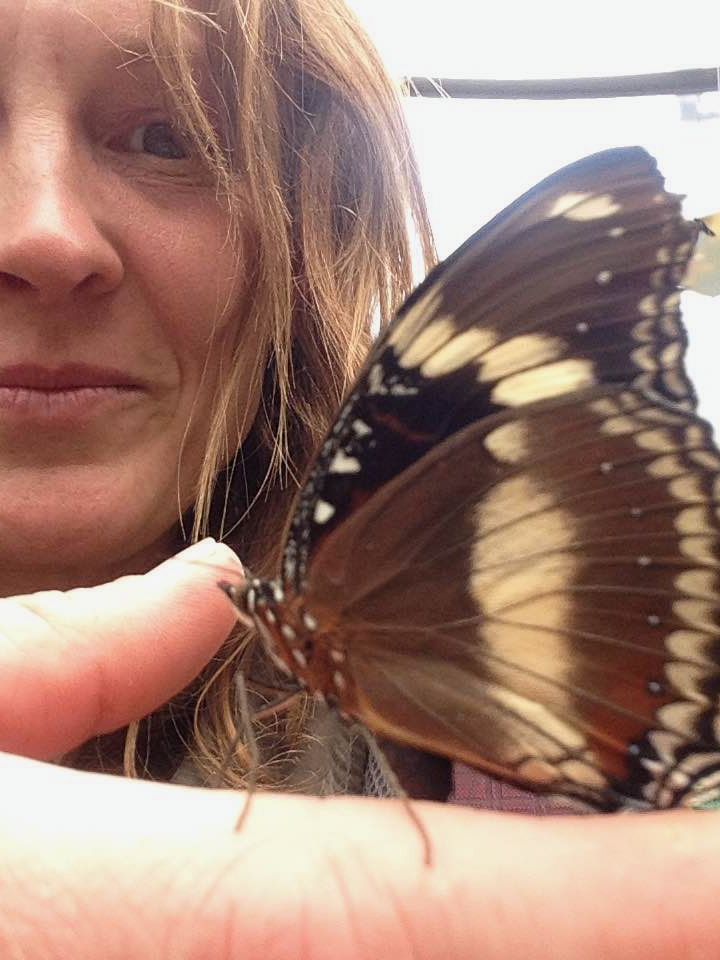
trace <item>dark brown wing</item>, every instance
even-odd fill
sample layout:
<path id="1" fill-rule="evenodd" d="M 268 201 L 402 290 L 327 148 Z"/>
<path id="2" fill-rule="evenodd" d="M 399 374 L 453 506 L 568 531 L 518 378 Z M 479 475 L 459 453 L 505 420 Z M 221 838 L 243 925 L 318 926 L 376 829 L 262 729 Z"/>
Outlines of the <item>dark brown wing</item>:
<path id="1" fill-rule="evenodd" d="M 336 609 L 344 626 L 332 642 L 346 649 L 350 692 L 343 706 L 384 736 L 459 759 L 526 785 L 567 793 L 608 808 L 629 802 L 658 805 L 693 803 L 720 780 L 719 714 L 720 664 L 718 513 L 720 460 L 706 423 L 657 397 L 622 387 L 605 386 L 488 418 L 450 438 L 379 491 L 325 540 L 315 556 L 307 585 L 307 606 Z"/>
<path id="2" fill-rule="evenodd" d="M 689 410 L 694 408 L 694 393 L 681 365 L 685 343 L 679 320 L 677 287 L 699 228 L 682 220 L 679 197 L 665 192 L 654 160 L 639 147 L 603 152 L 573 164 L 543 181 L 495 218 L 430 275 L 411 297 L 375 349 L 328 437 L 304 485 L 285 550 L 283 579 L 287 587 L 302 592 L 306 569 L 320 540 L 340 525 L 365 498 L 465 426 L 493 413 L 610 382 L 652 390 Z"/>

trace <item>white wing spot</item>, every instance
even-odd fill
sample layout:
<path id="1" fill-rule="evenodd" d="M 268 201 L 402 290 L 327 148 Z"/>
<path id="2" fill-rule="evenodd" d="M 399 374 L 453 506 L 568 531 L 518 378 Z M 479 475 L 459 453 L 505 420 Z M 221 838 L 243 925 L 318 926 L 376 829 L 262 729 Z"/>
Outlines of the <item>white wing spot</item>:
<path id="1" fill-rule="evenodd" d="M 388 396 L 386 395 L 403 396 L 410 396 L 415 395 L 419 392 L 417 386 L 413 385 L 408 385 L 398 381 L 394 375 L 389 381 L 385 379 L 385 373 L 381 363 L 376 363 L 371 368 L 368 375 L 368 393 L 371 395 Z"/>
<path id="2" fill-rule="evenodd" d="M 453 337 L 444 345 L 428 356 L 424 361 L 420 369 L 423 376 L 430 378 L 446 375 L 473 362 L 477 362 L 477 358 L 483 354 L 497 343 L 497 336 L 493 330 L 482 328 L 471 328 L 460 333 Z"/>
<path id="3" fill-rule="evenodd" d="M 368 376 L 368 392 L 372 395 L 386 395 L 388 392 L 384 382 L 383 368 L 378 362 L 371 367 Z"/>
<path id="4" fill-rule="evenodd" d="M 532 449 L 532 439 L 527 422 L 518 420 L 506 423 L 489 432 L 485 438 L 484 445 L 496 460 L 505 463 L 520 463 L 528 457 Z"/>
<path id="5" fill-rule="evenodd" d="M 348 456 L 343 450 L 338 450 L 330 464 L 327 471 L 331 474 L 356 474 L 361 472 L 361 464 L 357 458 Z"/>
<path id="6" fill-rule="evenodd" d="M 678 341 L 665 347 L 661 353 L 661 362 L 663 366 L 672 367 L 679 363 L 682 357 L 683 347 Z"/>
<path id="7" fill-rule="evenodd" d="M 609 283 L 612 279 L 613 275 L 612 271 L 608 270 L 601 270 L 596 276 L 596 282 L 601 285 L 605 285 Z"/>
<path id="8" fill-rule="evenodd" d="M 501 381 L 492 391 L 491 400 L 495 403 L 511 408 L 536 401 L 564 395 L 595 383 L 594 367 L 592 362 L 580 359 L 569 359 L 514 374 Z M 480 377 L 481 382 L 486 378 Z"/>
<path id="9" fill-rule="evenodd" d="M 361 438 L 372 434 L 372 429 L 363 421 L 359 419 L 353 420 L 352 427 L 353 431 L 356 437 Z"/>
<path id="10" fill-rule="evenodd" d="M 543 364 L 559 360 L 567 353 L 567 342 L 562 338 L 539 334 L 522 334 L 508 339 L 490 350 L 482 357 L 478 379 L 482 382 L 492 382 L 500 380 L 504 377 L 515 375 L 517 371 L 525 372 L 530 368 L 532 373 Z"/>
<path id="11" fill-rule="evenodd" d="M 576 331 L 579 333 L 584 334 L 588 332 L 589 326 L 587 322 L 581 321 L 576 324 Z"/>
<path id="12" fill-rule="evenodd" d="M 588 199 L 592 195 L 588 193 L 566 193 L 555 201 L 548 214 L 549 217 L 564 216 L 568 210 L 574 206 Z"/>
<path id="13" fill-rule="evenodd" d="M 336 512 L 335 508 L 330 504 L 323 500 L 318 500 L 315 507 L 314 514 L 314 522 L 319 525 L 323 525 L 329 521 L 334 516 Z"/>
<path id="14" fill-rule="evenodd" d="M 587 787 L 591 789 L 602 790 L 607 788 L 608 784 L 606 779 L 600 771 L 588 764 L 578 760 L 569 760 L 560 765 L 560 770 L 567 780 Z"/>
<path id="15" fill-rule="evenodd" d="M 305 669 L 308 665 L 307 660 L 304 654 L 297 648 L 293 648 L 291 651 L 291 655 L 300 668 Z"/>
<path id="16" fill-rule="evenodd" d="M 251 587 L 247 592 L 245 596 L 245 605 L 248 612 L 251 615 L 255 613 L 257 596 L 256 591 Z"/>
<path id="17" fill-rule="evenodd" d="M 660 708 L 657 713 L 658 719 L 663 726 L 672 732 L 677 733 L 682 737 L 693 740 L 697 739 L 697 733 L 701 715 L 703 711 L 703 705 L 682 701 L 668 704 Z"/>
<path id="18" fill-rule="evenodd" d="M 608 232 L 608 236 L 612 238 L 619 238 L 623 236 L 626 232 L 626 228 L 619 226 L 611 228 Z"/>
<path id="19" fill-rule="evenodd" d="M 594 195 L 590 194 L 569 193 L 558 199 L 549 216 L 562 216 L 569 220 L 582 222 L 603 219 L 621 212 L 622 206 L 609 194 Z"/>
<path id="20" fill-rule="evenodd" d="M 408 385 L 398 382 L 391 382 L 388 389 L 389 393 L 394 396 L 410 396 L 417 395 L 419 391 L 417 386 Z"/>
<path id="21" fill-rule="evenodd" d="M 342 673 L 338 670 L 333 673 L 333 683 L 336 689 L 341 692 L 345 690 L 347 685 L 345 678 Z"/>
<path id="22" fill-rule="evenodd" d="M 646 316 L 652 316 L 657 315 L 660 311 L 657 298 L 655 294 L 649 294 L 641 299 L 638 304 L 638 310 L 641 315 Z"/>
<path id="23" fill-rule="evenodd" d="M 451 316 L 441 316 L 432 322 L 416 336 L 398 358 L 399 365 L 405 369 L 416 368 L 426 361 L 435 351 L 442 348 L 453 335 L 458 327 Z"/>

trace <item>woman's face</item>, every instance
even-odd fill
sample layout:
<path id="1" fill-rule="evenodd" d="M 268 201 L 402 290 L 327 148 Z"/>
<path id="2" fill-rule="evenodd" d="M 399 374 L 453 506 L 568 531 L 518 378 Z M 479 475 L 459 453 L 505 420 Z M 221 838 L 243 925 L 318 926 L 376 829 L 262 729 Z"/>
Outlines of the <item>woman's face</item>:
<path id="1" fill-rule="evenodd" d="M 222 308 L 243 298 L 227 236 L 227 216 L 207 178 L 168 125 L 162 84 L 150 59 L 140 55 L 149 25 L 150 0 L 0 0 L 0 593 L 95 582 L 149 565 L 166 549 L 179 506 L 190 504 L 203 455 L 211 403 L 230 329 L 229 320 L 215 321 Z M 247 332 L 242 348 L 248 386 L 260 348 L 257 335 Z M 258 400 L 249 386 L 238 407 L 253 413 Z"/>

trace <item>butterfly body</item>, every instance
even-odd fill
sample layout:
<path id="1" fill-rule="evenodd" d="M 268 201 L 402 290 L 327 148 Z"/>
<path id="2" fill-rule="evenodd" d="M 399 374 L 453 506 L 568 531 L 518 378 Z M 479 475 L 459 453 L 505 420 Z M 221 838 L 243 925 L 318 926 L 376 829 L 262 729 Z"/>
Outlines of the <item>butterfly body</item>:
<path id="1" fill-rule="evenodd" d="M 272 583 L 253 581 L 230 596 L 258 628 L 273 659 L 306 688 L 384 737 L 465 762 L 533 789 L 564 793 L 601 808 L 694 805 L 720 790 L 720 457 L 707 424 L 696 416 L 694 392 L 683 367 L 685 336 L 680 319 L 678 289 L 699 229 L 682 218 L 679 198 L 666 192 L 652 158 L 636 147 L 588 157 L 544 181 L 483 228 L 421 285 L 377 344 L 308 474 L 289 529 L 281 576 Z"/>
<path id="2" fill-rule="evenodd" d="M 338 705 L 341 698 L 348 703 L 352 700 L 351 687 L 352 678 L 346 672 L 347 653 L 340 633 L 335 634 L 332 610 L 318 615 L 305 607 L 304 597 L 298 595 L 287 597 L 280 581 L 265 581 L 254 579 L 235 598 L 260 631 L 267 651 L 275 664 L 286 675 L 294 677 L 302 687 L 334 706 Z"/>

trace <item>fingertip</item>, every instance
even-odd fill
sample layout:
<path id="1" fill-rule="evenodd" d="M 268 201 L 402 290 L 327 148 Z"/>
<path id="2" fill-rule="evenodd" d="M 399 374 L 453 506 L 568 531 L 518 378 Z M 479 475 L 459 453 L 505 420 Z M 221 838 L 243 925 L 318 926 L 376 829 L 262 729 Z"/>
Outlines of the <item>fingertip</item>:
<path id="1" fill-rule="evenodd" d="M 226 544 L 209 537 L 195 543 L 169 558 L 149 572 L 149 576 L 171 582 L 184 581 L 196 582 L 209 580 L 216 584 L 221 580 L 232 586 L 241 584 L 245 577 L 245 570 L 236 553 Z"/>
<path id="2" fill-rule="evenodd" d="M 189 546 L 170 559 L 186 562 L 211 564 L 226 567 L 235 572 L 244 573 L 243 565 L 235 552 L 226 543 L 217 541 L 210 536 Z"/>

